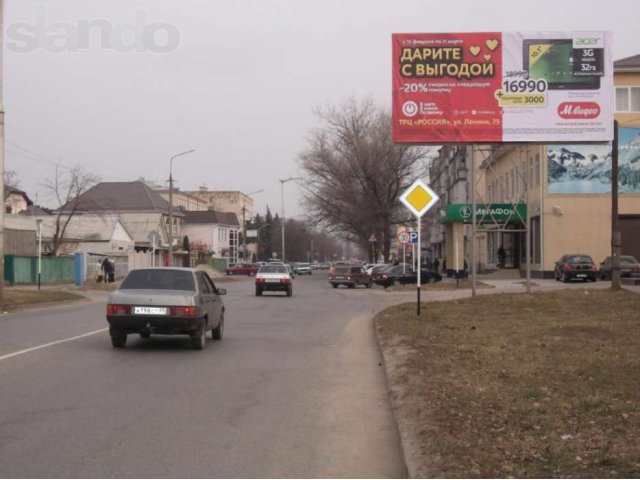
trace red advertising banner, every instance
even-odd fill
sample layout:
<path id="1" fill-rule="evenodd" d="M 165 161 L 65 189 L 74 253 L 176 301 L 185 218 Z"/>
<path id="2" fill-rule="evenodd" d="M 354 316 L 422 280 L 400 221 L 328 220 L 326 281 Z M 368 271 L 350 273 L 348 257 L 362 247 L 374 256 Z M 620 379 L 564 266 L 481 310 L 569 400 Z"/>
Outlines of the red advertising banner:
<path id="1" fill-rule="evenodd" d="M 395 142 L 410 143 L 536 142 L 556 141 L 610 141 L 613 136 L 613 84 L 609 34 L 605 32 L 544 32 L 524 33 L 502 32 L 478 32 L 474 33 L 393 34 L 393 138 Z"/>

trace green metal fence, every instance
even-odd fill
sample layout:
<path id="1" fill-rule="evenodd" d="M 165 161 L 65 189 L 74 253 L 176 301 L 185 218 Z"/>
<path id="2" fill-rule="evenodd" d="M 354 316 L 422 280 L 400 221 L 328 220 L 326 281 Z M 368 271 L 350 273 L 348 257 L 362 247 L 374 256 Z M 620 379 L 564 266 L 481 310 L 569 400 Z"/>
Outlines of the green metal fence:
<path id="1" fill-rule="evenodd" d="M 9 284 L 33 284 L 37 283 L 38 275 L 38 257 L 10 255 L 5 255 L 4 281 Z M 41 257 L 41 284 L 52 283 L 74 283 L 74 257 L 70 256 L 63 257 Z"/>

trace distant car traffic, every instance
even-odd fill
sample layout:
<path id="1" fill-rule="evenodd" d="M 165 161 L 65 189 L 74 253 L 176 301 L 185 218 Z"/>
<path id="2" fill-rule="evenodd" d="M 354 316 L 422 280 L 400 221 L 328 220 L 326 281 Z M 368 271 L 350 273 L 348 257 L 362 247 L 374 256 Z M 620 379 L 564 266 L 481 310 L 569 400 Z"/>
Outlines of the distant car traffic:
<path id="1" fill-rule="evenodd" d="M 555 262 L 554 271 L 554 277 L 556 281 L 568 282 L 571 280 L 576 279 L 585 281 L 589 280 L 593 282 L 597 281 L 598 269 L 592 258 L 588 255 L 582 254 L 567 254 L 562 256 L 559 260 Z"/>
<path id="2" fill-rule="evenodd" d="M 233 266 L 225 269 L 225 274 L 230 275 L 245 275 L 252 276 L 256 274 L 260 266 L 257 264 L 237 264 Z"/>
<path id="3" fill-rule="evenodd" d="M 294 273 L 298 275 L 312 275 L 312 268 L 310 263 L 296 263 L 294 266 Z"/>
<path id="4" fill-rule="evenodd" d="M 204 349 L 206 340 L 206 332 L 210 331 L 213 339 L 220 340 L 223 336 L 225 308 L 221 296 L 227 294 L 224 288 L 217 288 L 206 272 L 188 268 L 144 268 L 130 271 L 117 290 L 110 294 L 107 302 L 106 313 L 112 345 L 115 349 L 125 347 L 128 334 L 139 334 L 143 339 L 155 334 L 171 335 L 176 334 L 190 335 L 193 349 Z"/>
<path id="5" fill-rule="evenodd" d="M 387 288 L 390 286 L 397 286 L 411 284 L 417 284 L 417 272 L 402 265 L 394 265 L 382 270 L 375 274 L 373 281 L 376 284 Z M 441 281 L 442 277 L 439 273 L 431 270 L 421 269 L 420 276 L 420 284 L 435 283 Z"/>
<path id="6" fill-rule="evenodd" d="M 283 264 L 270 264 L 261 266 L 255 278 L 255 296 L 261 296 L 266 291 L 283 291 L 290 297 L 293 293 L 292 276 L 287 266 Z"/>
<path id="7" fill-rule="evenodd" d="M 620 277 L 628 277 L 634 275 L 640 275 L 640 264 L 635 257 L 626 255 L 620 255 Z M 603 280 L 611 280 L 612 262 L 611 257 L 606 257 L 600 264 L 599 277 Z"/>
<path id="8" fill-rule="evenodd" d="M 347 286 L 349 288 L 354 288 L 360 285 L 370 288 L 372 284 L 371 276 L 367 274 L 362 266 L 353 266 L 337 265 L 330 274 L 329 278 L 329 282 L 334 289 L 341 285 Z"/>

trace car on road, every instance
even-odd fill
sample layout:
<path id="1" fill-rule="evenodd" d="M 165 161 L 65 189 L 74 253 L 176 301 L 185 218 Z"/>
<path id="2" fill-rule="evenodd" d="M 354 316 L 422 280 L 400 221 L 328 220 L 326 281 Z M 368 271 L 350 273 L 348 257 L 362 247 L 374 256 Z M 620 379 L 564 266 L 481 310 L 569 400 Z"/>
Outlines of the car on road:
<path id="1" fill-rule="evenodd" d="M 589 280 L 593 282 L 597 281 L 598 269 L 591 256 L 584 254 L 564 254 L 559 260 L 555 262 L 554 271 L 554 277 L 556 281 L 568 282 L 571 280 L 576 279 L 585 281 Z"/>
<path id="2" fill-rule="evenodd" d="M 329 282 L 334 289 L 341 285 L 345 285 L 349 288 L 354 288 L 360 285 L 370 288 L 372 285 L 372 280 L 370 275 L 366 273 L 362 266 L 355 266 L 337 265 L 329 276 Z"/>
<path id="3" fill-rule="evenodd" d="M 620 277 L 629 277 L 633 275 L 640 275 L 640 264 L 635 257 L 627 255 L 620 255 Z M 612 262 L 611 257 L 607 257 L 600 263 L 599 276 L 601 280 L 611 280 Z"/>
<path id="4" fill-rule="evenodd" d="M 310 263 L 302 263 L 302 262 L 294 265 L 294 273 L 298 275 L 312 275 L 312 267 Z"/>
<path id="5" fill-rule="evenodd" d="M 107 302 L 106 313 L 112 345 L 115 349 L 125 347 L 128 334 L 138 334 L 143 338 L 149 338 L 152 334 L 175 335 L 187 335 L 191 337 L 191 344 L 194 349 L 204 349 L 206 341 L 206 334 L 209 330 L 213 339 L 219 340 L 223 337 L 225 307 L 221 297 L 227 293 L 225 289 L 216 287 L 213 281 L 205 271 L 186 268 L 161 267 L 137 269 L 130 271 L 117 290 L 111 293 Z"/>
<path id="6" fill-rule="evenodd" d="M 261 296 L 266 291 L 283 291 L 290 297 L 293 293 L 293 285 L 291 273 L 286 265 L 282 264 L 269 264 L 261 267 L 255 277 L 255 296 Z"/>
<path id="7" fill-rule="evenodd" d="M 245 275 L 252 276 L 256 274 L 260 266 L 257 264 L 237 264 L 233 266 L 225 269 L 225 274 L 230 275 Z"/>
<path id="8" fill-rule="evenodd" d="M 387 288 L 391 286 L 397 286 L 411 284 L 417 284 L 417 272 L 402 265 L 393 265 L 377 273 L 373 281 L 376 284 Z M 425 269 L 421 269 L 420 274 L 420 284 L 435 283 L 441 281 L 442 277 L 439 273 L 432 270 Z"/>

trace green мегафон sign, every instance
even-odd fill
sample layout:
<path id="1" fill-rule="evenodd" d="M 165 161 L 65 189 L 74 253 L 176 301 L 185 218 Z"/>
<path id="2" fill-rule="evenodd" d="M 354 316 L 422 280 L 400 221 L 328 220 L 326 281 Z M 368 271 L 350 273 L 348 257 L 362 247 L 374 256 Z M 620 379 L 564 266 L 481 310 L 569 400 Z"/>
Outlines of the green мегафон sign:
<path id="1" fill-rule="evenodd" d="M 524 223 L 526 220 L 526 204 L 492 204 L 488 205 L 480 204 L 476 204 L 476 223 L 483 224 L 497 222 L 501 223 L 510 222 Z M 442 212 L 443 214 L 441 221 L 445 223 L 459 222 L 464 223 L 472 223 L 472 204 L 448 204 Z"/>

